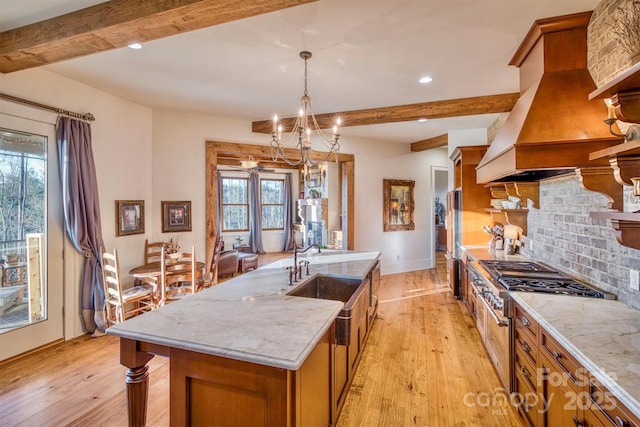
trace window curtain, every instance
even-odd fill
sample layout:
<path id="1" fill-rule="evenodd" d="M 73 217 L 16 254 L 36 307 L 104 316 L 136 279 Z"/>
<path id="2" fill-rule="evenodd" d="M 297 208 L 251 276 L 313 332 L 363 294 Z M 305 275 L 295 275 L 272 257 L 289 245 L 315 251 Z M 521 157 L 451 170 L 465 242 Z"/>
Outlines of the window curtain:
<path id="1" fill-rule="evenodd" d="M 284 208 L 284 244 L 283 251 L 293 250 L 294 245 L 293 228 L 293 208 L 294 210 L 292 192 L 292 174 L 288 172 L 285 176 L 284 185 L 284 198 L 283 202 Z"/>
<path id="2" fill-rule="evenodd" d="M 223 201 L 223 178 L 222 173 L 218 171 L 217 174 L 217 195 L 218 199 L 217 208 L 217 226 L 216 235 L 221 235 L 223 228 L 224 219 L 223 218 L 223 207 L 222 209 Z"/>
<path id="3" fill-rule="evenodd" d="M 250 174 L 248 192 L 249 190 L 249 245 L 252 253 L 265 253 L 262 240 L 262 216 L 260 200 L 260 182 L 258 173 L 252 171 Z"/>
<path id="4" fill-rule="evenodd" d="M 104 305 L 104 294 L 100 262 L 100 252 L 104 247 L 102 235 L 98 188 L 91 142 L 91 129 L 89 123 L 66 117 L 59 117 L 56 129 L 63 202 L 65 229 L 76 250 L 85 256 L 81 280 L 82 317 L 86 329 L 90 332 L 99 334 L 105 330 L 106 326 L 103 309 Z"/>

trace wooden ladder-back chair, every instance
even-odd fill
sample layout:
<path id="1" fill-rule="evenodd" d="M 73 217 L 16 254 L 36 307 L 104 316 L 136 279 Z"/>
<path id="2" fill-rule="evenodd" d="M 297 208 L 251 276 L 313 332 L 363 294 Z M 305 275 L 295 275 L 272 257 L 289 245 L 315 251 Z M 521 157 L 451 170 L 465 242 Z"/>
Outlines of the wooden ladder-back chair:
<path id="1" fill-rule="evenodd" d="M 223 246 L 223 241 L 222 236 L 218 235 L 215 239 L 214 248 L 212 255 L 212 259 L 209 270 L 210 274 L 210 280 L 205 280 L 205 287 L 213 286 L 217 285 L 218 281 L 218 267 Z"/>
<path id="2" fill-rule="evenodd" d="M 144 264 L 150 264 L 153 262 L 160 262 L 162 255 L 162 249 L 168 244 L 165 242 L 153 242 L 149 243 L 147 238 L 145 239 L 145 243 Z"/>
<path id="3" fill-rule="evenodd" d="M 196 255 L 195 246 L 192 246 L 190 253 L 186 252 L 180 252 L 163 256 L 161 263 L 161 291 L 163 304 L 180 299 L 186 296 L 194 294 L 203 289 L 203 284 L 202 271 L 198 271 L 196 267 Z"/>
<path id="4" fill-rule="evenodd" d="M 114 253 L 103 252 L 102 257 L 103 282 L 105 297 L 105 306 L 104 308 L 107 321 L 110 325 L 122 322 L 130 317 L 155 308 L 155 302 L 152 288 L 145 285 L 140 285 L 125 289 L 123 289 L 120 279 L 119 262 L 117 249 L 114 249 Z"/>

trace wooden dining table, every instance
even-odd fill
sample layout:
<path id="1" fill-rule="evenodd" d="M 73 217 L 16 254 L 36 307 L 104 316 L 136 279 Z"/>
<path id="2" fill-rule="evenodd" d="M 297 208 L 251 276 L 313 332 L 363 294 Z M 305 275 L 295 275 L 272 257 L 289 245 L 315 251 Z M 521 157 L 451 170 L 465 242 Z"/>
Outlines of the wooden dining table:
<path id="1" fill-rule="evenodd" d="M 160 261 L 156 261 L 151 263 L 146 264 L 135 267 L 130 270 L 129 274 L 135 278 L 134 284 L 137 285 L 141 284 L 142 282 L 153 285 L 153 292 L 156 296 L 156 300 L 159 301 L 159 305 L 163 305 L 164 302 L 160 296 L 160 290 L 156 287 L 159 285 L 157 278 L 161 276 L 162 270 Z M 183 274 L 185 270 L 190 268 L 190 262 L 184 262 L 178 261 L 167 266 L 168 273 L 171 274 L 171 270 L 175 270 L 175 274 Z M 196 271 L 202 271 L 206 264 L 203 262 L 196 261 Z M 154 279 L 150 281 L 146 281 L 143 279 Z"/>
<path id="2" fill-rule="evenodd" d="M 161 261 L 157 261 L 142 265 L 132 268 L 129 272 L 130 275 L 137 279 L 150 278 L 155 278 L 161 275 Z M 191 263 L 183 262 L 177 262 L 168 266 L 178 270 L 184 270 L 184 266 L 189 266 Z M 203 262 L 196 261 L 196 270 L 201 270 L 205 267 L 205 263 Z M 178 266 L 183 268 L 174 268 Z"/>

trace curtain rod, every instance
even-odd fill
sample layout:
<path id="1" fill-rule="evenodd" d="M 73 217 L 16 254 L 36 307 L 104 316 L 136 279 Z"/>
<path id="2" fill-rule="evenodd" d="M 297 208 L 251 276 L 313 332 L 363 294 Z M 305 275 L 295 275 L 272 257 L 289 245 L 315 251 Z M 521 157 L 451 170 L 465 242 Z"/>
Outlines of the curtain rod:
<path id="1" fill-rule="evenodd" d="M 78 113 L 47 105 L 33 101 L 28 100 L 16 97 L 0 92 L 0 99 L 4 99 L 16 103 L 18 103 L 38 108 L 55 112 L 59 114 L 88 121 L 95 121 L 95 116 L 90 113 Z"/>

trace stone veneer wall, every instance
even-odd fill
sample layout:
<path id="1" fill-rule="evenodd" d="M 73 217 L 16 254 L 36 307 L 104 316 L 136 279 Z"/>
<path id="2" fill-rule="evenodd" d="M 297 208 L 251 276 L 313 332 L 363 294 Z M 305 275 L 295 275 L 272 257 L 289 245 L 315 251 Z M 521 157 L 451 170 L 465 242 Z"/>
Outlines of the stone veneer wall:
<path id="1" fill-rule="evenodd" d="M 544 180 L 540 182 L 540 209 L 531 208 L 528 215 L 528 235 L 524 239 L 523 255 L 555 267 L 606 291 L 617 295 L 619 300 L 640 310 L 640 292 L 629 290 L 629 269 L 640 270 L 640 250 L 620 245 L 615 238 L 615 231 L 608 220 L 590 218 L 589 211 L 608 210 L 606 196 L 583 189 L 576 174 Z M 630 188 L 625 188 L 624 197 L 626 210 L 640 210 L 639 198 L 633 196 Z"/>
<path id="2" fill-rule="evenodd" d="M 589 71 L 595 83 L 599 88 L 618 74 L 633 65 L 637 59 L 632 59 L 633 54 L 626 51 L 612 30 L 620 13 L 620 8 L 630 9 L 632 0 L 602 0 L 594 10 L 589 23 L 587 37 L 588 52 L 587 57 Z"/>

